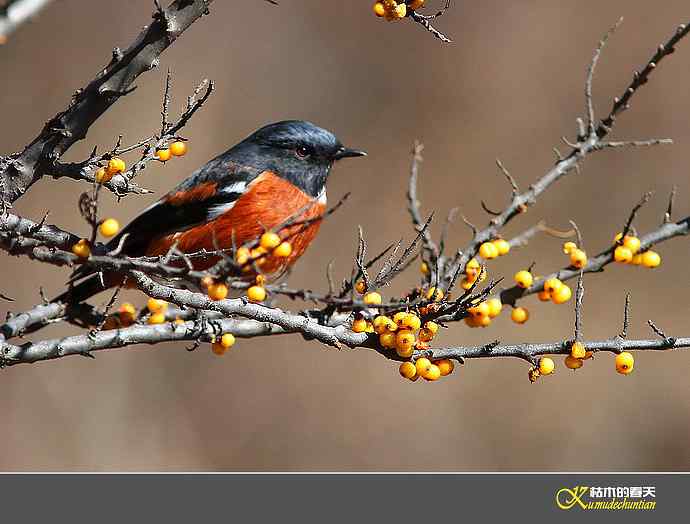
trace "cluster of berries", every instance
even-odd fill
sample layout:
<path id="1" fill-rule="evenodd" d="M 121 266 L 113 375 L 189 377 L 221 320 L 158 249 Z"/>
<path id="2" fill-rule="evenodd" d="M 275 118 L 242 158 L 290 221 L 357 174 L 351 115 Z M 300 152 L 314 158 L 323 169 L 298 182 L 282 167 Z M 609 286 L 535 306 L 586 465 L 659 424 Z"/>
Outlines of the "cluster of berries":
<path id="1" fill-rule="evenodd" d="M 218 301 L 226 299 L 229 293 L 229 289 L 226 283 L 222 281 L 216 281 L 210 277 L 206 277 L 201 280 L 201 285 L 211 300 Z M 247 298 L 254 303 L 260 303 L 267 299 L 268 293 L 265 287 L 266 280 L 264 275 L 256 275 L 255 284 L 251 286 L 247 289 Z"/>
<path id="2" fill-rule="evenodd" d="M 661 263 L 661 258 L 659 254 L 651 250 L 640 252 L 641 244 L 640 239 L 632 235 L 627 235 L 623 237 L 622 233 L 618 233 L 614 239 L 617 245 L 614 251 L 614 258 L 615 262 L 623 264 L 641 265 L 651 269 L 658 267 Z"/>
<path id="3" fill-rule="evenodd" d="M 100 167 L 95 174 L 95 180 L 98 184 L 102 184 L 108 182 L 116 175 L 126 171 L 126 164 L 124 160 L 116 157 L 110 159 L 105 167 Z"/>
<path id="4" fill-rule="evenodd" d="M 109 218 L 101 221 L 98 227 L 98 231 L 103 237 L 110 238 L 118 234 L 120 230 L 120 223 L 115 218 Z M 88 258 L 91 254 L 91 244 L 86 238 L 82 238 L 76 243 L 71 248 L 72 253 L 81 258 Z"/>
<path id="5" fill-rule="evenodd" d="M 405 18 L 409 12 L 414 11 L 423 7 L 426 0 L 408 0 L 407 2 L 392 0 L 379 0 L 373 6 L 373 10 L 376 16 L 384 19 L 388 21 L 396 21 Z"/>
<path id="6" fill-rule="evenodd" d="M 588 258 L 586 252 L 578 247 L 578 245 L 574 242 L 566 242 L 563 246 L 563 254 L 569 255 L 570 261 L 571 266 L 577 269 L 581 269 L 585 268 L 588 262 Z"/>
<path id="7" fill-rule="evenodd" d="M 499 298 L 493 298 L 480 302 L 468 309 L 469 316 L 465 318 L 465 322 L 468 326 L 473 328 L 482 327 L 488 327 L 491 323 L 493 319 L 500 315 L 503 305 Z"/>
<path id="8" fill-rule="evenodd" d="M 293 250 L 292 245 L 289 241 L 283 241 L 277 233 L 271 232 L 266 232 L 259 238 L 259 245 L 252 249 L 245 246 L 238 248 L 235 254 L 235 262 L 246 271 L 251 270 L 250 262 L 254 263 L 259 267 L 265 264 L 268 258 L 267 254 L 279 258 L 286 258 L 290 256 Z"/>
<path id="9" fill-rule="evenodd" d="M 584 364 L 584 361 L 593 358 L 593 352 L 587 350 L 583 343 L 579 341 L 576 341 L 571 344 L 570 354 L 566 356 L 564 363 L 567 368 L 574 370 L 581 368 Z M 550 357 L 541 357 L 536 368 L 535 366 L 529 370 L 529 378 L 531 382 L 535 382 L 539 377 L 552 374 L 555 368 L 555 363 Z M 628 352 L 622 352 L 616 355 L 615 362 L 616 371 L 621 374 L 626 375 L 632 373 L 634 366 L 634 358 L 632 354 Z"/>
<path id="10" fill-rule="evenodd" d="M 183 141 L 179 140 L 170 144 L 168 148 L 158 149 L 155 153 L 156 158 L 162 162 L 167 162 L 172 156 L 179 157 L 184 156 L 187 152 L 187 144 Z"/>

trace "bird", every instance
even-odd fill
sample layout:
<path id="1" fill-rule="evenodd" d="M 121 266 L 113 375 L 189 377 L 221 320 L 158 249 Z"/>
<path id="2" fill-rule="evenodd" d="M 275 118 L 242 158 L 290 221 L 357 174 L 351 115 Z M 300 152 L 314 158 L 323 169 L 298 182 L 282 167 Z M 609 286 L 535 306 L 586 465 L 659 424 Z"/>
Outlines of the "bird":
<path id="1" fill-rule="evenodd" d="M 165 255 L 174 247 L 177 252 L 189 254 L 205 250 L 231 249 L 257 239 L 266 231 L 276 229 L 297 218 L 302 225 L 294 225 L 279 232 L 282 238 L 288 238 L 292 246 L 292 253 L 286 258 L 268 257 L 260 269 L 268 274 L 281 272 L 293 265 L 316 236 L 327 204 L 326 184 L 334 163 L 345 158 L 366 156 L 366 152 L 345 147 L 333 133 L 304 120 L 287 120 L 266 125 L 198 169 L 178 185 L 144 210 L 105 245 L 107 251 L 133 257 Z M 75 271 L 68 289 L 53 301 L 69 304 L 80 303 L 109 288 L 123 285 L 124 276 L 117 273 L 100 274 L 97 270 L 84 266 Z M 220 260 L 216 255 L 191 260 L 195 270 L 207 269 Z"/>

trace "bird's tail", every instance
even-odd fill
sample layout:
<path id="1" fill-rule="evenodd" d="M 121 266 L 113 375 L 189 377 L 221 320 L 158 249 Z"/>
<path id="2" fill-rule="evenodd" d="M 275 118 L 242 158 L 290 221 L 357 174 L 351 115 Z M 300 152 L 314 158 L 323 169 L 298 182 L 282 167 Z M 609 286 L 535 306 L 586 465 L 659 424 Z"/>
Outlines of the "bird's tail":
<path id="1" fill-rule="evenodd" d="M 113 286 L 109 278 L 105 278 L 98 274 L 94 274 L 89 276 L 80 282 L 72 286 L 62 294 L 54 298 L 51 302 L 61 302 L 67 304 L 77 304 L 84 301 L 101 292 Z"/>

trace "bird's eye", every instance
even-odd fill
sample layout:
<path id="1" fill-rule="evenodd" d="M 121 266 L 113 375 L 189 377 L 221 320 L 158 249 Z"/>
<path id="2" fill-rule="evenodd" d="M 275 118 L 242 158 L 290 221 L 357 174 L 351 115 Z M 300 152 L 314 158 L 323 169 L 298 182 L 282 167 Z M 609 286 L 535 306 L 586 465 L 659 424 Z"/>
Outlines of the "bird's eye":
<path id="1" fill-rule="evenodd" d="M 311 149 L 307 146 L 299 146 L 295 151 L 296 156 L 301 159 L 305 159 L 309 157 L 312 153 Z"/>

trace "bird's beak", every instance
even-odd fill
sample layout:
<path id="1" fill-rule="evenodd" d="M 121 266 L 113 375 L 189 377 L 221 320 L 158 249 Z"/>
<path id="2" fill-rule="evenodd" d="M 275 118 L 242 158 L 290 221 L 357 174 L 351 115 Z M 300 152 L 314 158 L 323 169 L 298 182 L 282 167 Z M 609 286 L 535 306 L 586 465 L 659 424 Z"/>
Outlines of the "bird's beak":
<path id="1" fill-rule="evenodd" d="M 337 152 L 335 156 L 335 160 L 339 160 L 345 158 L 351 158 L 356 157 L 367 156 L 367 153 L 363 151 L 347 148 L 342 146 Z"/>

